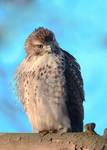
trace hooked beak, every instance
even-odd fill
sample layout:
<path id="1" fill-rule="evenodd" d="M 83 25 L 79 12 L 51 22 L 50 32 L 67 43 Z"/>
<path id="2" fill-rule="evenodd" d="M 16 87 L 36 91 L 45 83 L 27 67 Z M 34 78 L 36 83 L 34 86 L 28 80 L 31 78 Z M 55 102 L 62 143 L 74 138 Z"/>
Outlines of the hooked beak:
<path id="1" fill-rule="evenodd" d="M 51 45 L 53 44 L 50 44 L 46 45 L 46 50 L 48 53 L 52 53 L 53 46 Z"/>

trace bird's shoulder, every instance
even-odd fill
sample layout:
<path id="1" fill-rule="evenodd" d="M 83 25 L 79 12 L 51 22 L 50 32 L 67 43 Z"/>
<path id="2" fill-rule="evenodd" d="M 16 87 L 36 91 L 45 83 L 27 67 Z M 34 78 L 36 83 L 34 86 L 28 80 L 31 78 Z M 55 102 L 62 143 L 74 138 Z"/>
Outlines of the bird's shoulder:
<path id="1" fill-rule="evenodd" d="M 73 94 L 73 95 L 76 99 L 80 99 L 82 102 L 85 98 L 84 97 L 83 80 L 81 73 L 81 69 L 79 64 L 76 59 L 76 58 L 66 51 L 62 49 L 60 50 L 63 52 L 65 59 L 65 75 L 67 83 L 68 91 L 69 95 Z"/>

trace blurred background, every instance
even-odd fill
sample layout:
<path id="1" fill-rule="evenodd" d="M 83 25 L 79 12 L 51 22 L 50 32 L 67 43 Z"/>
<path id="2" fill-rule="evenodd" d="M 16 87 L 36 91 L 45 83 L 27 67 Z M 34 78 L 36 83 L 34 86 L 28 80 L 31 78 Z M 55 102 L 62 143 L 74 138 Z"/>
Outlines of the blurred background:
<path id="1" fill-rule="evenodd" d="M 32 132 L 32 129 L 21 104 L 17 97 L 16 98 L 15 92 L 13 89 L 14 86 L 13 79 L 14 74 L 17 67 L 21 62 L 25 56 L 24 45 L 25 40 L 30 33 L 36 28 L 40 26 L 46 27 L 50 29 L 54 32 L 59 43 L 61 47 L 69 52 L 76 57 L 78 62 L 80 63 L 84 82 L 85 95 L 86 99 L 84 103 L 85 111 L 85 116 L 84 123 L 94 122 L 97 124 L 96 131 L 100 134 L 102 134 L 105 127 L 107 127 L 107 1 L 105 0 L 54 0 L 4 0 L 0 0 L 0 132 Z"/>

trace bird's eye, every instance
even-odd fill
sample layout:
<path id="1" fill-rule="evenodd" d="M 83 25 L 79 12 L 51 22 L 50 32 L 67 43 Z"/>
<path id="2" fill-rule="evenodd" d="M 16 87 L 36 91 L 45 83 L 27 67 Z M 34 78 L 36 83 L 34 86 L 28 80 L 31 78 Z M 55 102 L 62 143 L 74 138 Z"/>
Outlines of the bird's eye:
<path id="1" fill-rule="evenodd" d="M 41 44 L 35 45 L 39 48 L 43 48 L 43 45 Z"/>

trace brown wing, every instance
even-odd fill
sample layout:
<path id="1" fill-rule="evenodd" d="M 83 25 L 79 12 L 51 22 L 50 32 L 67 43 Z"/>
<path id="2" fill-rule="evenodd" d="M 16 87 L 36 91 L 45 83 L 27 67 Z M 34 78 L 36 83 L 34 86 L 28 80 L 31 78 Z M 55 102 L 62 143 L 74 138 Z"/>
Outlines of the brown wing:
<path id="1" fill-rule="evenodd" d="M 83 109 L 84 92 L 83 87 L 83 82 L 80 70 L 80 67 L 75 58 L 67 52 L 63 50 L 62 50 L 64 54 L 65 58 L 65 73 L 66 83 L 67 97 L 67 101 L 66 103 L 69 116 L 69 117 L 71 121 L 72 131 L 77 132 L 82 131 L 83 129 L 84 110 Z"/>

